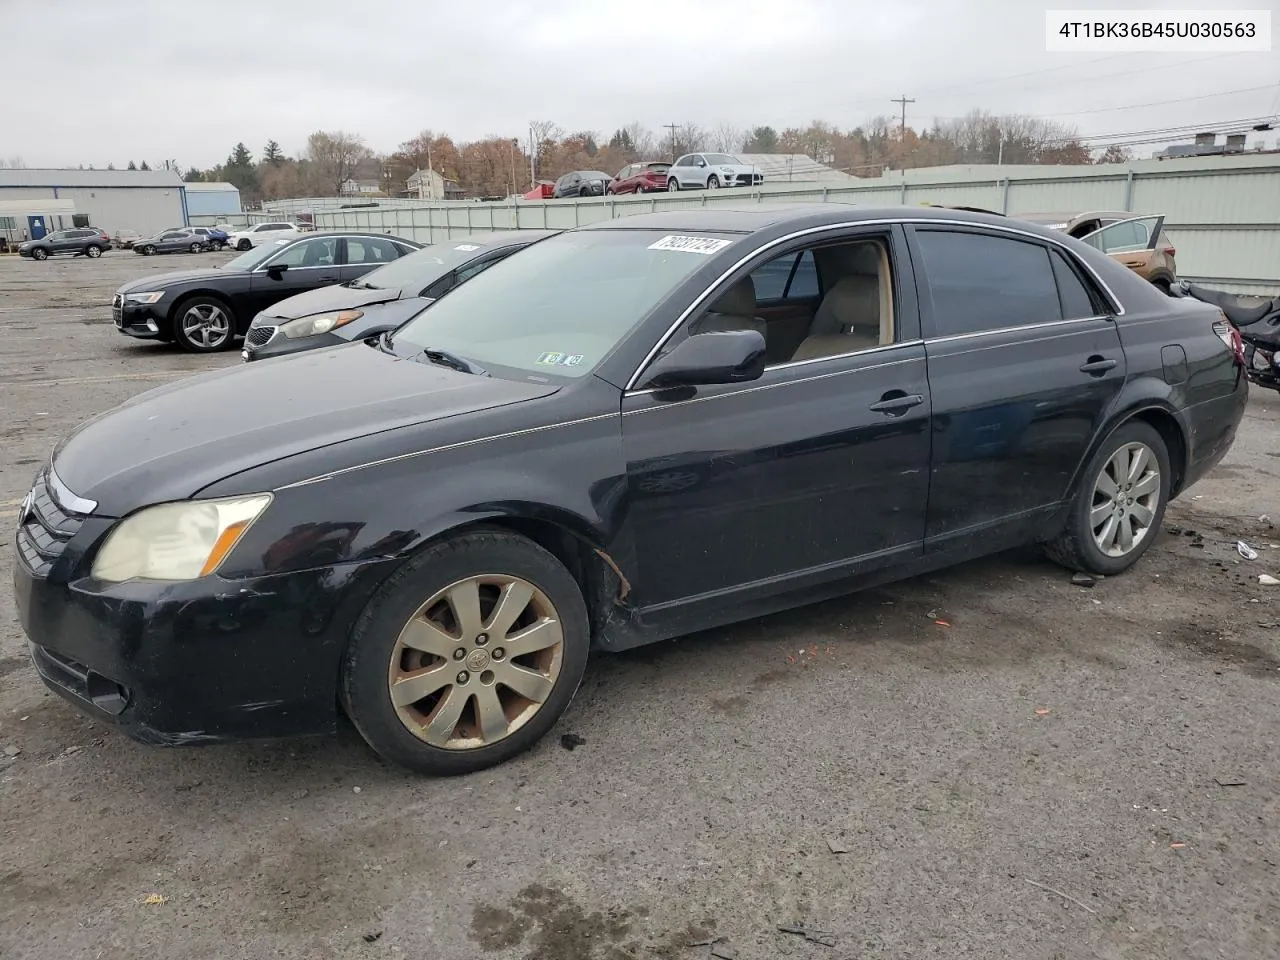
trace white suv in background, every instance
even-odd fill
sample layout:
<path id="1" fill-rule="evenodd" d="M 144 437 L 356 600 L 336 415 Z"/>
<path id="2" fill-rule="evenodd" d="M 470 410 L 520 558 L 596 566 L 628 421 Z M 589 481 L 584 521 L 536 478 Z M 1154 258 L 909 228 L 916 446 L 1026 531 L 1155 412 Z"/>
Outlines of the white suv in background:
<path id="1" fill-rule="evenodd" d="M 298 236 L 302 232 L 296 225 L 285 222 L 271 222 L 257 224 L 248 228 L 229 233 L 227 245 L 237 250 L 247 250 L 251 247 L 281 239 L 292 239 Z"/>

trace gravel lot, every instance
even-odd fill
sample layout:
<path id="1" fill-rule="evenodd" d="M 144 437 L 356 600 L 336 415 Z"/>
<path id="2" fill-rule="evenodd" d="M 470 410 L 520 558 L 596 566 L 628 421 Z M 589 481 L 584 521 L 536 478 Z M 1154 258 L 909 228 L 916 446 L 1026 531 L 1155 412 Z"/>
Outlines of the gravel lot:
<path id="1" fill-rule="evenodd" d="M 8 586 L 17 506 L 49 446 L 78 422 L 151 387 L 196 371 L 239 362 L 237 352 L 202 358 L 121 337 L 110 324 L 109 296 L 126 278 L 190 266 L 191 256 L 142 258 L 123 251 L 100 258 L 33 263 L 0 256 L 0 577 L 0 958 L 473 958 L 555 960 L 710 957 L 713 948 L 751 958 L 1277 958 L 1280 948 L 1280 587 L 1259 586 L 1258 573 L 1280 574 L 1280 516 L 1280 397 L 1255 391 L 1236 449 L 1214 474 L 1171 508 L 1161 540 L 1131 574 L 1084 589 L 1034 554 L 1008 555 L 848 598 L 594 662 L 570 713 L 540 747 L 504 767 L 462 780 L 421 780 L 381 765 L 347 727 L 334 739 L 167 750 L 137 746 L 44 691 L 28 661 Z M 830 946 L 776 929 L 791 923 L 822 931 Z M 1244 536 L 1263 556 L 1243 563 L 1234 548 Z M 586 739 L 573 751 L 560 744 L 565 732 Z"/>

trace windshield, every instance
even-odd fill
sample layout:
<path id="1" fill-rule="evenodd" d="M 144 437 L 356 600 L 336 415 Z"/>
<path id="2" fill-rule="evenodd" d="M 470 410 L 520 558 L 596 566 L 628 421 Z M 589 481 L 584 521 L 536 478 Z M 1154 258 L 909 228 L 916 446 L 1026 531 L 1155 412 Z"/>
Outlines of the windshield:
<path id="1" fill-rule="evenodd" d="M 223 269 L 230 270 L 250 270 L 264 261 L 272 255 L 278 252 L 281 247 L 291 242 L 287 237 L 273 241 L 270 241 L 254 247 L 229 261 L 224 265 Z"/>
<path id="2" fill-rule="evenodd" d="M 704 158 L 709 164 L 718 165 L 736 165 L 742 163 L 739 159 L 733 156 L 725 154 L 704 154 Z"/>
<path id="3" fill-rule="evenodd" d="M 684 280 L 735 239 L 718 235 L 674 236 L 651 230 L 605 229 L 566 233 L 543 240 L 496 264 L 427 307 L 392 334 L 395 352 L 404 355 L 404 348 L 444 350 L 465 358 L 498 375 L 528 376 L 544 382 L 554 377 L 578 378 L 592 371 L 611 349 Z"/>
<path id="4" fill-rule="evenodd" d="M 365 275 L 351 284 L 354 289 L 388 289 L 403 290 L 410 295 L 415 295 L 451 271 L 488 252 L 484 246 L 464 239 L 459 239 L 428 246 L 378 268 Z"/>

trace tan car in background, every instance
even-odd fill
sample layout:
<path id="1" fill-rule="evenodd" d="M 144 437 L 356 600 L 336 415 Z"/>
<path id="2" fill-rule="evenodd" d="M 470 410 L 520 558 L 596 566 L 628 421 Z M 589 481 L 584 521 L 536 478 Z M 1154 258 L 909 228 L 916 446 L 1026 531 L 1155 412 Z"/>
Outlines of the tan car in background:
<path id="1" fill-rule="evenodd" d="M 1064 232 L 1093 246 L 1135 272 L 1167 294 L 1177 278 L 1175 256 L 1176 251 L 1163 229 L 1164 215 L 1135 217 L 1129 212 L 1094 211 L 1078 214 L 1015 214 L 1015 218 Z"/>

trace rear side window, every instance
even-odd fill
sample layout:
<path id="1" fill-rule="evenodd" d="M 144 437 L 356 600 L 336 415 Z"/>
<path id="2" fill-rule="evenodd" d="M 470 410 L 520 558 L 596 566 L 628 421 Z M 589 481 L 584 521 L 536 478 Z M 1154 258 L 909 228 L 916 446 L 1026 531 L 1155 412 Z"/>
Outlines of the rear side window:
<path id="1" fill-rule="evenodd" d="M 347 238 L 347 263 L 355 265 L 388 263 L 398 258 L 400 254 L 397 246 L 388 240 L 372 238 Z"/>
<path id="2" fill-rule="evenodd" d="M 1062 316 L 1057 285 L 1047 250 L 1040 244 L 976 233 L 939 230 L 917 230 L 915 236 L 922 255 L 925 278 L 932 296 L 934 337 L 963 335 L 1060 320 Z"/>
<path id="3" fill-rule="evenodd" d="M 1063 318 L 1068 320 L 1089 318 L 1106 313 L 1097 296 L 1091 293 L 1086 284 L 1060 251 L 1052 250 L 1050 254 L 1054 275 L 1057 282 L 1061 303 Z"/>

